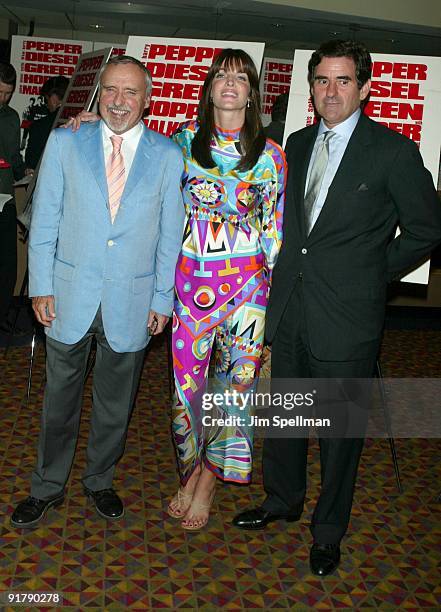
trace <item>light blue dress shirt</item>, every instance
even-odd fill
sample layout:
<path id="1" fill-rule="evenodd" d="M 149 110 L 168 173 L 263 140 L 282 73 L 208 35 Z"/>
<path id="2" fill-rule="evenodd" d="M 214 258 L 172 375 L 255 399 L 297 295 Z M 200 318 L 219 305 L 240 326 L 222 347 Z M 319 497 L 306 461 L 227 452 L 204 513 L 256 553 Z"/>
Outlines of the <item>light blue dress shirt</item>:
<path id="1" fill-rule="evenodd" d="M 350 138 L 361 114 L 361 110 L 357 109 L 353 114 L 344 121 L 336 126 L 331 130 L 334 134 L 329 141 L 329 158 L 325 173 L 317 199 L 313 207 L 311 228 L 313 227 L 322 209 L 327 196 L 328 190 L 332 182 L 340 164 Z M 321 118 L 316 141 L 314 145 L 310 160 L 305 187 L 305 195 L 308 187 L 311 169 L 315 159 L 320 141 L 320 137 L 324 132 L 329 131 Z"/>

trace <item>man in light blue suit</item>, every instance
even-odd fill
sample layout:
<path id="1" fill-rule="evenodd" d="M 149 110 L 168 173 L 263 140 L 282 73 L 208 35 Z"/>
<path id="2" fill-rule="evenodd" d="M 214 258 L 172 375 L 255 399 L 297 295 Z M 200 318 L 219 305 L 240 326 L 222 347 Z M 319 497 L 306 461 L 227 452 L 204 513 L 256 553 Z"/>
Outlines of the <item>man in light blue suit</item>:
<path id="1" fill-rule="evenodd" d="M 14 527 L 32 527 L 38 524 L 48 509 L 63 502 L 65 485 L 72 465 L 79 428 L 85 370 L 93 336 L 97 343 L 93 388 L 93 405 L 87 452 L 87 465 L 83 480 L 85 492 L 92 500 L 98 513 L 106 519 L 119 519 L 124 513 L 123 503 L 112 487 L 115 467 L 124 450 L 127 429 L 143 362 L 144 349 L 151 336 L 162 332 L 172 311 L 175 266 L 181 243 L 184 215 L 179 186 L 183 165 L 179 148 L 168 139 L 147 129 L 141 120 L 145 108 L 149 106 L 152 83 L 150 74 L 140 62 L 128 56 L 111 58 L 100 76 L 99 108 L 103 121 L 82 125 L 77 135 L 68 130 L 52 131 L 43 157 L 34 198 L 29 244 L 29 290 L 37 320 L 45 326 L 47 334 L 47 378 L 36 467 L 31 480 L 31 496 L 19 504 L 11 518 Z"/>

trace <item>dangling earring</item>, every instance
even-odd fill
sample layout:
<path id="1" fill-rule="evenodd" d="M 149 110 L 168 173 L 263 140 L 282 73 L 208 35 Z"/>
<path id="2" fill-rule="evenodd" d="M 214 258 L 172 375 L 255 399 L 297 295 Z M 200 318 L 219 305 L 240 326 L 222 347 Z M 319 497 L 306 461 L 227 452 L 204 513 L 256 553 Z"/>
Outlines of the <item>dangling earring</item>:
<path id="1" fill-rule="evenodd" d="M 250 106 L 250 99 L 248 99 L 247 102 L 247 107 L 249 110 Z"/>

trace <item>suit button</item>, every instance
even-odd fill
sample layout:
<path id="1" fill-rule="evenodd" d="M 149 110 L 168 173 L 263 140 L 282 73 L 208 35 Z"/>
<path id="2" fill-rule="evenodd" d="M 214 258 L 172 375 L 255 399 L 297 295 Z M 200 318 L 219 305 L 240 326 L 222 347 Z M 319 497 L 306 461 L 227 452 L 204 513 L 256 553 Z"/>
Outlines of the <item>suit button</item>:
<path id="1" fill-rule="evenodd" d="M 299 272 L 298 277 L 298 278 L 301 282 L 303 279 L 303 273 L 301 272 Z"/>
<path id="2" fill-rule="evenodd" d="M 109 248 L 110 247 L 114 245 L 114 241 L 112 240 L 108 240 L 107 245 L 108 243 Z"/>
<path id="3" fill-rule="evenodd" d="M 302 248 L 301 253 L 305 255 L 308 252 L 306 248 Z"/>

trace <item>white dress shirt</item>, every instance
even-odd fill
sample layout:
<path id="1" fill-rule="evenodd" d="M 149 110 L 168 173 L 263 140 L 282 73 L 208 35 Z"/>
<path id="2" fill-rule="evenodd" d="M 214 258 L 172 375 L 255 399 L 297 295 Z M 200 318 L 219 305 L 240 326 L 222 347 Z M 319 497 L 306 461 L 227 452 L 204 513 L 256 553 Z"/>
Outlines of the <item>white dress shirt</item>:
<path id="1" fill-rule="evenodd" d="M 112 142 L 109 138 L 114 135 L 120 135 L 123 139 L 121 147 L 121 152 L 124 160 L 125 176 L 127 181 L 130 170 L 143 130 L 143 126 L 142 122 L 137 123 L 133 128 L 122 134 L 115 134 L 102 119 L 101 123 L 102 131 L 101 130 L 105 164 L 107 167 L 108 160 L 113 150 Z"/>

